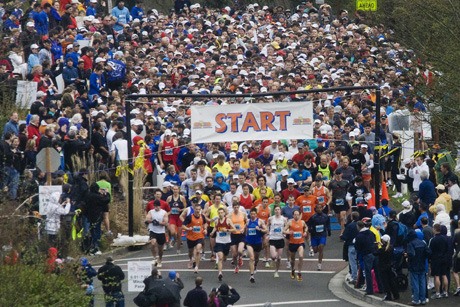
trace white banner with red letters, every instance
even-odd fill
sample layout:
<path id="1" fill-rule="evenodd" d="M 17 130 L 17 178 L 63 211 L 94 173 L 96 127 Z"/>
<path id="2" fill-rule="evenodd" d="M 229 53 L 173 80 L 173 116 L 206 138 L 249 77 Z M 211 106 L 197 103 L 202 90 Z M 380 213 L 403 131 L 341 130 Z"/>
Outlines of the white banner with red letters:
<path id="1" fill-rule="evenodd" d="M 191 106 L 191 134 L 193 143 L 225 142 L 234 141 L 259 140 L 302 139 L 313 139 L 313 104 L 310 100 L 300 102 L 286 102 L 239 104 L 223 105 L 201 106 Z"/>

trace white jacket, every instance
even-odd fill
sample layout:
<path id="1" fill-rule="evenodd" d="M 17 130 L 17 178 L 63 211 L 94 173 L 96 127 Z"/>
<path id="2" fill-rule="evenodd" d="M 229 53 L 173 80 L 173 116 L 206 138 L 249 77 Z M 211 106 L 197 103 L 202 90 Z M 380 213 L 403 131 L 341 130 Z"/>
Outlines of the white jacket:
<path id="1" fill-rule="evenodd" d="M 426 171 L 428 174 L 429 176 L 429 169 L 428 165 L 424 162 L 419 166 L 419 164 L 412 168 L 410 168 L 408 173 L 410 177 L 414 179 L 413 184 L 414 191 L 419 191 L 419 186 L 422 181 L 420 177 L 420 175 L 422 171 Z"/>
<path id="2" fill-rule="evenodd" d="M 449 215 L 444 211 L 441 211 L 437 213 L 437 214 L 433 224 L 438 224 L 446 226 L 447 230 L 447 236 L 451 237 L 450 226 L 451 220 Z"/>

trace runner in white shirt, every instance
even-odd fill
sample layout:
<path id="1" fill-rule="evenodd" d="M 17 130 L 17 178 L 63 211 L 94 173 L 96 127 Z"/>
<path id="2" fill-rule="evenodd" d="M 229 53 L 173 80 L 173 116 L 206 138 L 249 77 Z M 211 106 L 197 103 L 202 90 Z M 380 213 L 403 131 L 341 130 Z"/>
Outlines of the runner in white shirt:
<path id="1" fill-rule="evenodd" d="M 269 233 L 269 238 L 270 252 L 272 260 L 275 264 L 275 270 L 274 277 L 277 278 L 279 277 L 278 271 L 280 267 L 281 258 L 285 244 L 283 230 L 286 224 L 287 219 L 281 215 L 281 208 L 279 205 L 275 205 L 274 209 L 275 215 L 271 216 L 268 221 Z"/>
<path id="2" fill-rule="evenodd" d="M 153 263 L 156 267 L 161 268 L 162 266 L 163 246 L 166 241 L 165 233 L 168 222 L 168 215 L 166 211 L 160 208 L 161 204 L 159 200 L 154 200 L 154 209 L 149 211 L 146 218 L 146 223 L 148 223 L 148 227 L 150 238 L 152 257 L 153 255 Z M 156 257 L 158 253 L 158 258 Z"/>

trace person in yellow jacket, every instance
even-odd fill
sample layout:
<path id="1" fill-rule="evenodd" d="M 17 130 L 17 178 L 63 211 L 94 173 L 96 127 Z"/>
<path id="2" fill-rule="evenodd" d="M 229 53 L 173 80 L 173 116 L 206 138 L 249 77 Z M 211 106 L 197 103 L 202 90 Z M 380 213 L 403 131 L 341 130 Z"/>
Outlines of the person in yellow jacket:
<path id="1" fill-rule="evenodd" d="M 445 207 L 447 213 L 449 213 L 452 209 L 452 198 L 447 192 L 447 190 L 443 184 L 440 184 L 436 186 L 436 191 L 438 195 L 438 196 L 433 205 L 429 207 L 429 211 L 434 215 L 435 218 L 437 212 L 436 207 L 439 204 L 443 204 Z"/>

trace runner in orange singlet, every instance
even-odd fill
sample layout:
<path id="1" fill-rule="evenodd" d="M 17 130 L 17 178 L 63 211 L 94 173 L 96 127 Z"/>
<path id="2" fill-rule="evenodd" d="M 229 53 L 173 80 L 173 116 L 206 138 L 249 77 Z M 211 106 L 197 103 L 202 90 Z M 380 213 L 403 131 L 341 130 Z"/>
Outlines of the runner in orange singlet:
<path id="1" fill-rule="evenodd" d="M 256 207 L 257 209 L 257 217 L 261 220 L 267 225 L 268 221 L 269 218 L 271 214 L 271 210 L 269 206 L 269 198 L 265 196 L 264 196 L 261 203 Z M 265 267 L 268 268 L 270 267 L 270 263 L 269 242 L 269 237 L 267 233 L 265 233 L 263 237 L 263 241 L 264 257 L 263 261 L 265 262 Z"/>
<path id="2" fill-rule="evenodd" d="M 306 224 L 308 221 L 315 213 L 314 209 L 318 201 L 316 196 L 312 194 L 312 190 L 309 189 L 311 188 L 305 187 L 304 190 L 304 194 L 300 196 L 296 199 L 296 203 L 300 208 L 301 216 L 301 218 Z M 312 257 L 314 256 L 314 252 L 311 246 L 310 240 L 309 242 L 308 240 L 309 250 L 309 256 Z"/>
<path id="3" fill-rule="evenodd" d="M 186 238 L 187 236 L 187 244 L 189 251 L 188 251 L 190 262 L 189 267 L 193 266 L 193 259 L 194 257 L 195 268 L 194 272 L 198 274 L 198 270 L 200 259 L 201 250 L 203 246 L 206 233 L 207 229 L 207 225 L 205 216 L 201 214 L 202 209 L 199 204 L 195 204 L 194 213 L 186 217 L 183 224 L 183 229 L 187 231 Z"/>
<path id="4" fill-rule="evenodd" d="M 331 193 L 328 188 L 325 187 L 323 183 L 323 178 L 322 174 L 318 173 L 315 179 L 315 181 L 311 188 L 312 194 L 316 196 L 318 201 L 318 204 L 322 206 L 323 208 L 323 213 L 328 214 L 331 212 L 330 208 L 330 204 L 332 200 L 332 197 Z"/>
<path id="5" fill-rule="evenodd" d="M 301 273 L 303 261 L 304 251 L 305 244 L 304 243 L 305 238 L 308 237 L 307 227 L 304 221 L 300 219 L 300 213 L 297 209 L 294 212 L 294 218 L 287 223 L 285 228 L 284 233 L 289 235 L 289 250 L 291 254 L 291 279 L 295 279 L 295 258 L 297 251 L 299 255 L 298 262 L 298 268 L 297 281 L 302 281 L 302 277 Z"/>

